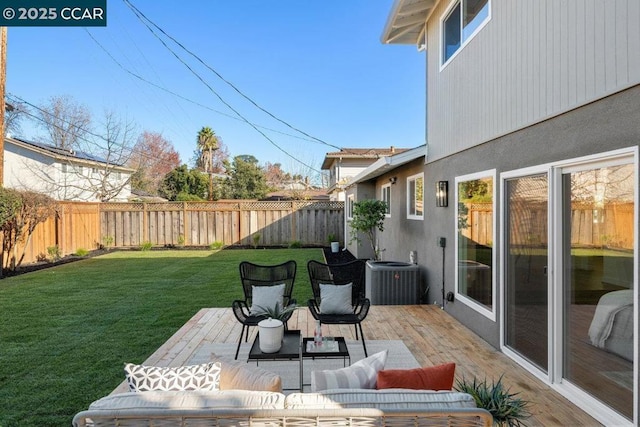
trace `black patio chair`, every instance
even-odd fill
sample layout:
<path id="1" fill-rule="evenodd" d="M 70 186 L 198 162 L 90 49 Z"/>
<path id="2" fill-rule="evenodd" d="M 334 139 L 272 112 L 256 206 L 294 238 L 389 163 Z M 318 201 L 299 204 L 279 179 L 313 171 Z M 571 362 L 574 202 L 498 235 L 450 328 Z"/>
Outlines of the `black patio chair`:
<path id="1" fill-rule="evenodd" d="M 249 327 L 256 326 L 261 321 L 268 317 L 262 312 L 259 314 L 252 314 L 250 310 L 253 302 L 252 292 L 254 287 L 266 287 L 284 284 L 283 301 L 283 308 L 296 304 L 296 300 L 292 298 L 292 293 L 296 272 L 297 265 L 293 259 L 284 263 L 277 265 L 259 265 L 244 261 L 240 263 L 239 267 L 240 277 L 243 289 L 245 299 L 232 301 L 232 309 L 234 314 L 242 326 L 235 357 L 237 359 L 243 335 L 246 329 L 245 341 L 248 341 Z M 290 312 L 284 316 L 283 322 L 287 330 L 287 322 L 291 317 L 294 312 Z"/>
<path id="2" fill-rule="evenodd" d="M 361 323 L 367 316 L 370 306 L 370 301 L 365 296 L 365 263 L 362 259 L 340 264 L 325 264 L 311 260 L 307 265 L 309 276 L 314 297 L 308 301 L 308 306 L 313 317 L 322 324 L 353 324 L 355 328 L 356 339 L 361 336 L 365 357 L 368 356 Z M 351 293 L 351 300 L 352 312 L 345 314 L 327 314 L 321 312 L 321 293 L 320 284 L 331 285 L 341 285 L 352 284 Z"/>

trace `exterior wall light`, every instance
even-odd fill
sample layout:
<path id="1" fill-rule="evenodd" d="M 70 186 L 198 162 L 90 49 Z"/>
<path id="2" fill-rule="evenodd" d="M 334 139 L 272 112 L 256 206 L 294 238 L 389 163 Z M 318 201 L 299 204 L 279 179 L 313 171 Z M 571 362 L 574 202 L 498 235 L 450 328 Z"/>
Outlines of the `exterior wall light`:
<path id="1" fill-rule="evenodd" d="M 436 184 L 436 207 L 448 207 L 448 181 L 438 181 Z"/>

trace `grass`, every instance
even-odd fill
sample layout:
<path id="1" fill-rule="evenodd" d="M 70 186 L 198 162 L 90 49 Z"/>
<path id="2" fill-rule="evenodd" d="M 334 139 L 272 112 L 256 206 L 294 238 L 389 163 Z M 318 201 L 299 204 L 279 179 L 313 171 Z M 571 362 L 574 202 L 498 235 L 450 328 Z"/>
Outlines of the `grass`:
<path id="1" fill-rule="evenodd" d="M 74 414 L 88 407 L 91 402 L 111 392 L 123 379 L 124 362 L 141 363 L 169 338 L 202 307 L 230 307 L 232 300 L 243 297 L 238 272 L 238 263 L 243 260 L 264 264 L 276 264 L 293 258 L 299 266 L 293 295 L 299 301 L 305 301 L 312 295 L 305 264 L 310 259 L 322 260 L 322 251 L 318 249 L 279 249 L 275 250 L 171 251 L 143 251 L 117 252 L 48 269 L 0 280 L 0 427 L 70 425 Z"/>

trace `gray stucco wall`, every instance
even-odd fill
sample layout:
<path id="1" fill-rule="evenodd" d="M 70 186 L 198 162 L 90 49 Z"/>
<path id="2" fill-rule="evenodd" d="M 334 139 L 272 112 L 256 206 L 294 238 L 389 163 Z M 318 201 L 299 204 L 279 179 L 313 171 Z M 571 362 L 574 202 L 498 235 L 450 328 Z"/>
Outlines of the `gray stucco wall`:
<path id="1" fill-rule="evenodd" d="M 418 161 L 399 168 L 377 179 L 375 194 L 379 194 L 379 188 L 392 176 L 398 176 L 397 184 L 392 186 L 392 217 L 385 220 L 385 232 L 380 233 L 380 246 L 385 249 L 382 256 L 386 260 L 408 260 L 410 250 L 417 250 L 423 278 L 430 287 L 427 299 L 428 303 L 442 303 L 443 263 L 444 257 L 444 292 L 454 292 L 454 240 L 456 236 L 455 222 L 454 185 L 455 177 L 492 169 L 497 169 L 497 181 L 502 172 L 624 148 L 638 146 L 640 142 L 640 85 L 627 90 L 473 148 L 425 165 Z M 455 301 L 445 304 L 445 310 L 451 314 L 495 347 L 499 347 L 500 306 L 497 307 L 497 318 L 495 322 L 483 316 L 462 303 Z M 424 221 L 406 220 L 406 176 L 425 171 Z M 445 208 L 435 207 L 435 183 L 442 180 L 449 181 L 449 206 Z M 494 250 L 500 252 L 501 226 L 498 220 Z M 499 182 L 496 182 L 496 216 L 500 211 Z M 446 237 L 447 246 L 444 251 L 438 245 L 438 237 Z M 499 272 L 501 267 L 498 259 L 495 269 Z M 498 299 L 500 290 L 497 285 Z"/>

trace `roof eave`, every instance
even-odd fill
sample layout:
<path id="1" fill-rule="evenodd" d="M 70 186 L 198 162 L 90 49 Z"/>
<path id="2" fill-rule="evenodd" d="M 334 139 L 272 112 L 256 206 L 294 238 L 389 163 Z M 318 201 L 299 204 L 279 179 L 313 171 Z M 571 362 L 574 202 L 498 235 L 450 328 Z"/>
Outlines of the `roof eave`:
<path id="1" fill-rule="evenodd" d="M 416 1 L 406 0 L 395 0 L 386 22 L 381 38 L 382 44 L 415 44 L 420 50 L 424 48 L 424 31 L 427 20 L 440 0 L 420 0 Z"/>
<path id="2" fill-rule="evenodd" d="M 378 160 L 355 176 L 350 180 L 349 185 L 352 185 L 371 180 L 403 165 L 426 155 L 426 145 L 422 145 L 415 148 L 393 156 L 389 156 Z"/>

